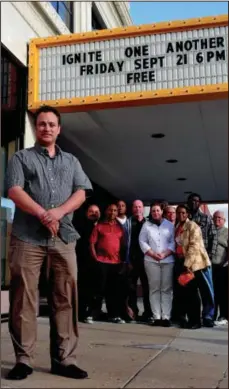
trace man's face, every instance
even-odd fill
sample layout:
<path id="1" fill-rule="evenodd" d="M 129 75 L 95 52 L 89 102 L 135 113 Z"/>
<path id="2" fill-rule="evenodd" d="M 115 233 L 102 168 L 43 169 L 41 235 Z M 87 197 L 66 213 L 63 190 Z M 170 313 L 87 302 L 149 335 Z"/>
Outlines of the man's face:
<path id="1" fill-rule="evenodd" d="M 113 204 L 109 206 L 106 211 L 106 216 L 108 220 L 115 220 L 118 214 L 118 209 L 116 205 L 114 204 Z"/>
<path id="2" fill-rule="evenodd" d="M 163 211 L 162 210 L 160 206 L 156 205 L 152 207 L 151 210 L 151 215 L 154 220 L 161 220 L 162 218 Z"/>
<path id="3" fill-rule="evenodd" d="M 199 209 L 200 205 L 200 200 L 198 196 L 193 196 L 195 197 L 191 197 L 188 201 L 188 206 L 190 209 L 190 210 L 195 212 Z"/>
<path id="4" fill-rule="evenodd" d="M 225 222 L 225 218 L 223 213 L 221 212 L 215 212 L 213 216 L 213 221 L 216 227 L 218 228 L 222 228 L 224 226 Z"/>
<path id="5" fill-rule="evenodd" d="M 178 206 L 176 214 L 178 222 L 183 223 L 187 220 L 188 216 L 188 213 L 186 209 L 184 208 L 179 208 Z"/>
<path id="6" fill-rule="evenodd" d="M 55 144 L 57 138 L 60 132 L 60 127 L 58 123 L 58 118 L 54 113 L 50 112 L 41 112 L 37 118 L 36 127 L 36 137 L 38 142 L 42 145 L 47 147 L 53 144 Z"/>
<path id="7" fill-rule="evenodd" d="M 142 202 L 143 201 L 137 200 L 133 202 L 132 210 L 133 216 L 143 216 L 144 214 L 144 206 Z"/>
<path id="8" fill-rule="evenodd" d="M 168 207 L 166 210 L 166 216 L 167 220 L 168 220 L 173 223 L 175 222 L 176 218 L 176 212 L 175 208 L 171 207 Z"/>
<path id="9" fill-rule="evenodd" d="M 117 205 L 118 209 L 118 216 L 121 216 L 126 214 L 127 207 L 126 206 L 125 202 L 123 201 L 119 201 Z"/>
<path id="10" fill-rule="evenodd" d="M 93 205 L 89 207 L 87 211 L 87 215 L 86 215 L 88 219 L 94 222 L 97 222 L 99 220 L 100 216 L 100 211 L 98 207 L 94 205 Z"/>

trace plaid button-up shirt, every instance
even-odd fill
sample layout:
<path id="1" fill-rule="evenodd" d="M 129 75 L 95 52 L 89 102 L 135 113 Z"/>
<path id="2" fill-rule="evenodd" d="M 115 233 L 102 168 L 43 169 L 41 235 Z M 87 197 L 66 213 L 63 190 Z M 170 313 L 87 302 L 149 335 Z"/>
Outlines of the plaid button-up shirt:
<path id="1" fill-rule="evenodd" d="M 206 249 L 208 253 L 210 260 L 215 255 L 217 247 L 217 231 L 214 225 L 212 217 L 208 215 L 203 213 L 199 210 L 198 210 L 194 216 L 190 215 L 189 219 L 193 221 L 197 224 L 198 224 L 201 229 L 204 243 Z"/>
<path id="2" fill-rule="evenodd" d="M 73 193 L 80 189 L 87 190 L 91 190 L 92 188 L 90 181 L 84 172 L 78 159 L 70 153 L 66 153 L 56 146 L 56 154 L 52 159 L 49 155 L 47 150 L 36 143 L 34 147 L 29 148 L 16 152 L 10 160 L 6 177 L 7 190 L 15 186 L 19 186 L 36 202 L 42 206 L 46 210 L 60 206 L 70 198 Z M 12 230 L 12 234 L 23 241 L 36 245 L 47 246 L 50 244 L 50 233 L 48 229 L 42 225 L 38 218 L 16 207 Z M 75 241 L 79 236 L 72 224 L 73 213 L 63 216 L 60 222 L 60 230 L 59 228 L 60 237 L 67 243 Z"/>

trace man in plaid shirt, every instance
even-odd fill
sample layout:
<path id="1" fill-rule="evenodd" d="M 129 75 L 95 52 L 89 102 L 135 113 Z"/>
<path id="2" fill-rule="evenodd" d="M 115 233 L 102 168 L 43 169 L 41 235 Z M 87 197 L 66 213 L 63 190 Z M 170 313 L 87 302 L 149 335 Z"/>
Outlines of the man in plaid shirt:
<path id="1" fill-rule="evenodd" d="M 206 214 L 203 213 L 199 210 L 202 200 L 200 195 L 195 193 L 191 193 L 188 198 L 188 206 L 190 210 L 190 212 L 189 219 L 195 222 L 200 226 L 202 233 L 204 243 L 210 259 L 216 254 L 217 242 L 217 231 L 214 225 L 212 217 Z"/>

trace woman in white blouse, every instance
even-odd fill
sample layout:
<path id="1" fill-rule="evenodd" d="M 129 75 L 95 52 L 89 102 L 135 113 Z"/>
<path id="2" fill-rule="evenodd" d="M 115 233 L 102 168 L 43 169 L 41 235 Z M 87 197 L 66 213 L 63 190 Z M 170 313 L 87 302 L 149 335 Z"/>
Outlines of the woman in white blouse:
<path id="1" fill-rule="evenodd" d="M 139 243 L 144 255 L 144 263 L 149 285 L 149 294 L 151 307 L 154 318 L 153 326 L 161 325 L 166 327 L 170 327 L 170 320 L 172 304 L 173 288 L 173 274 L 174 258 L 173 254 L 175 250 L 174 231 L 174 225 L 163 217 L 163 211 L 160 203 L 155 202 L 151 205 L 149 219 L 144 223 L 139 236 Z"/>

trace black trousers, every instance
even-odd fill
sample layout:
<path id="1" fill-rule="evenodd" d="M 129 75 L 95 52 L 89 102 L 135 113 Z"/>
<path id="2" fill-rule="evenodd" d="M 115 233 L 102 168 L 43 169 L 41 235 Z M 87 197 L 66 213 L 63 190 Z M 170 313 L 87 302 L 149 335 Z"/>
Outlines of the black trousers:
<path id="1" fill-rule="evenodd" d="M 87 316 L 91 316 L 91 311 L 93 306 L 93 302 L 95 297 L 96 283 L 95 274 L 96 264 L 94 260 L 90 258 L 83 258 L 82 262 L 78 261 L 78 314 L 80 320 L 84 320 Z"/>
<path id="2" fill-rule="evenodd" d="M 141 258 L 135 258 L 135 259 L 131 261 L 132 269 L 129 274 L 129 295 L 128 304 L 133 311 L 136 316 L 138 315 L 139 309 L 137 303 L 137 282 L 140 278 L 143 294 L 144 316 L 149 317 L 153 316 L 152 315 L 151 306 L 150 307 L 149 296 L 149 290 L 148 279 L 145 271 L 144 264 L 144 259 L 143 257 Z"/>
<path id="3" fill-rule="evenodd" d="M 214 314 L 215 321 L 219 315 L 219 317 L 228 319 L 228 267 L 223 267 L 220 265 L 212 265 L 212 272 L 214 289 L 215 299 L 215 316 Z"/>
<path id="4" fill-rule="evenodd" d="M 96 280 L 95 293 L 95 297 L 93 301 L 92 311 L 94 317 L 100 309 L 102 304 L 103 298 L 105 298 L 107 307 L 108 317 L 113 318 L 121 316 L 122 300 L 122 288 L 120 288 L 120 283 L 121 277 L 120 272 L 122 268 L 122 264 L 111 264 L 107 263 L 97 262 L 96 265 L 96 270 L 94 274 Z"/>
<path id="5" fill-rule="evenodd" d="M 197 279 L 195 278 L 185 286 L 181 286 L 176 280 L 176 306 L 179 307 L 176 312 L 178 321 L 180 321 L 187 318 L 190 324 L 194 325 L 195 324 L 199 324 L 201 320 L 201 302 L 199 294 L 198 289 Z M 174 269 L 174 276 L 177 280 L 180 274 L 184 272 L 184 259 L 176 259 Z"/>
<path id="6" fill-rule="evenodd" d="M 195 278 L 191 281 L 185 286 L 181 286 L 178 295 L 181 312 L 180 313 L 183 318 L 187 313 L 190 323 L 195 324 L 200 323 L 201 315 L 204 321 L 205 319 L 214 320 L 214 313 L 215 309 L 214 304 L 214 294 L 212 278 L 212 271 L 211 267 L 207 267 L 207 268 L 200 270 L 194 272 Z M 177 278 L 181 272 L 182 273 L 184 269 L 183 266 L 184 260 L 176 259 L 175 264 L 177 274 Z M 202 316 L 200 310 L 201 305 L 202 301 Z"/>

